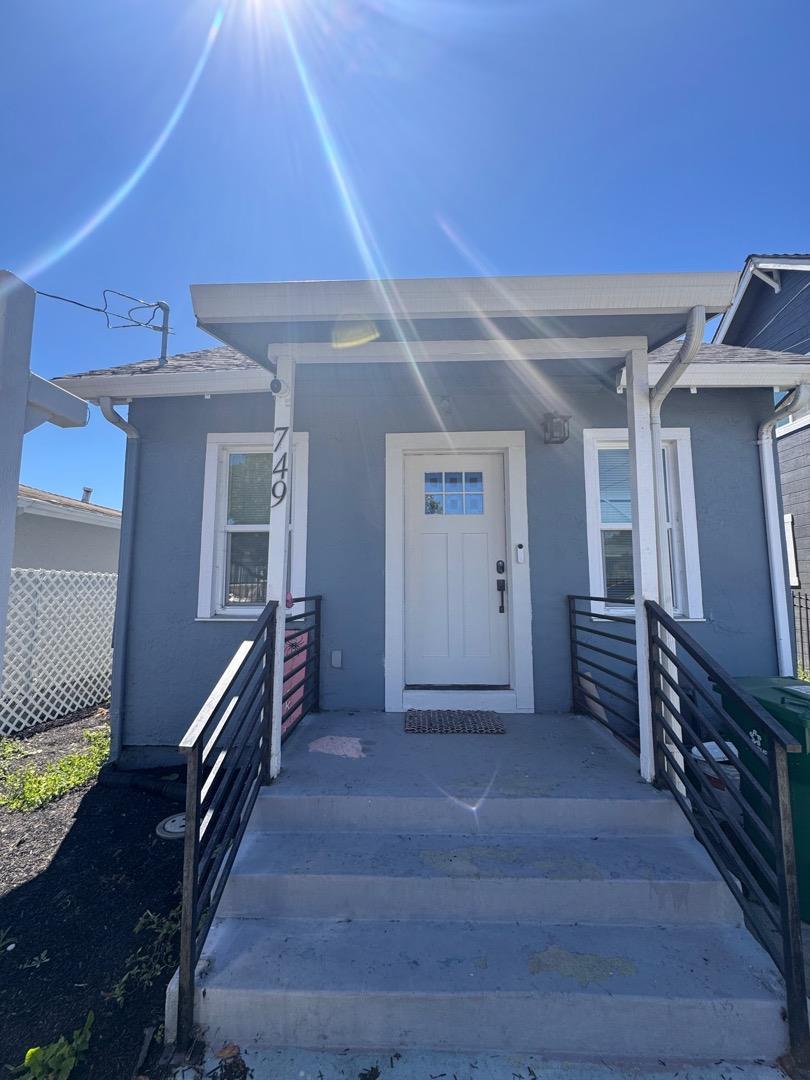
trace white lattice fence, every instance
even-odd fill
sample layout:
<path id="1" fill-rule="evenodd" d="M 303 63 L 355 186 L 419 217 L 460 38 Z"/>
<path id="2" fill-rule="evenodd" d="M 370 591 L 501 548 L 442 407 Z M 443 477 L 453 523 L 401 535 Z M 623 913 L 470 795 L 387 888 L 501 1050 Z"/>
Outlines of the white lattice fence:
<path id="1" fill-rule="evenodd" d="M 79 709 L 103 703 L 109 698 L 112 654 L 112 633 L 117 577 L 114 573 L 14 568 L 11 572 L 3 681 L 0 696 L 0 735 L 8 735 L 44 721 L 67 715 Z"/>

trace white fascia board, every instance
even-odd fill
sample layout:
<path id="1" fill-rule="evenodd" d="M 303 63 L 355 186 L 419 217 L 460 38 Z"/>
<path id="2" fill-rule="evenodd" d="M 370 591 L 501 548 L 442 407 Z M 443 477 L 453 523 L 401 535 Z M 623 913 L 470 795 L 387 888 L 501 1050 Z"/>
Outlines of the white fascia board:
<path id="1" fill-rule="evenodd" d="M 810 426 L 810 414 L 807 414 L 794 421 L 790 421 L 780 426 L 776 427 L 774 433 L 777 439 L 787 436 L 804 429 Z"/>
<path id="2" fill-rule="evenodd" d="M 239 284 L 200 284 L 190 286 L 196 319 L 201 326 L 228 322 L 297 321 L 409 318 L 498 317 L 626 313 L 659 314 L 687 311 L 698 304 L 713 312 L 724 311 L 732 301 L 739 274 L 725 271 L 719 272 L 577 276 L 441 278 L 383 281 L 323 281 Z"/>
<path id="3" fill-rule="evenodd" d="M 87 525 L 94 525 L 121 530 L 121 518 L 99 512 L 90 505 L 85 510 L 78 507 L 62 506 L 49 503 L 28 497 L 19 497 L 17 501 L 17 514 L 29 514 L 72 521 Z"/>
<path id="4" fill-rule="evenodd" d="M 793 363 L 784 364 L 762 363 L 728 363 L 716 364 L 694 363 L 688 367 L 675 386 L 681 388 L 750 388 L 759 387 L 789 389 L 810 380 L 810 363 Z M 654 386 L 663 375 L 669 365 L 658 363 L 649 363 L 649 385 Z M 623 367 L 617 379 L 617 389 L 623 391 L 626 387 L 626 372 Z"/>
<path id="5" fill-rule="evenodd" d="M 87 401 L 97 402 L 101 397 L 108 397 L 115 402 L 125 402 L 135 398 L 221 394 L 269 391 L 272 375 L 257 365 L 257 369 L 242 369 L 223 371 L 156 372 L 152 373 L 74 377 L 64 380 L 54 379 L 56 385 L 68 388 L 75 394 Z"/>
<path id="6" fill-rule="evenodd" d="M 29 373 L 29 380 L 27 404 L 30 418 L 33 422 L 30 427 L 26 424 L 27 431 L 43 422 L 49 422 L 64 428 L 84 427 L 89 421 L 89 411 L 85 402 L 81 397 L 54 382 L 45 379 L 33 373 Z"/>

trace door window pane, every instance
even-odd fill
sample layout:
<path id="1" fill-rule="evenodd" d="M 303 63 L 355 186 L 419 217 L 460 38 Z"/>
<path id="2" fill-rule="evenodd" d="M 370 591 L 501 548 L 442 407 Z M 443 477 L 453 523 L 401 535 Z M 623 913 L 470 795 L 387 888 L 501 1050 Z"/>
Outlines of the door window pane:
<path id="1" fill-rule="evenodd" d="M 465 492 L 483 492 L 483 474 L 480 472 L 466 472 L 464 482 Z"/>
<path id="2" fill-rule="evenodd" d="M 483 514 L 483 494 L 465 494 L 465 505 L 464 512 L 468 515 L 478 515 Z"/>
<path id="3" fill-rule="evenodd" d="M 442 495 L 425 494 L 425 514 L 442 514 L 444 511 L 444 500 Z"/>
<path id="4" fill-rule="evenodd" d="M 228 458 L 228 485 L 227 518 L 228 524 L 245 525 L 267 524 L 270 518 L 272 467 L 272 453 L 229 453 Z"/>
<path id="5" fill-rule="evenodd" d="M 479 471 L 463 472 L 428 472 L 424 473 L 425 514 L 479 515 L 484 513 L 483 473 Z"/>
<path id="6" fill-rule="evenodd" d="M 227 548 L 227 570 L 225 604 L 230 605 L 258 605 L 262 606 L 266 603 L 269 533 L 265 531 L 260 533 L 244 532 L 229 533 Z"/>
<path id="7" fill-rule="evenodd" d="M 462 514 L 464 511 L 462 496 L 461 494 L 452 494 L 448 492 L 445 496 L 445 514 Z"/>
<path id="8" fill-rule="evenodd" d="M 440 472 L 429 472 L 425 474 L 425 493 L 441 493 L 443 490 L 443 474 Z"/>
<path id="9" fill-rule="evenodd" d="M 632 536 L 631 530 L 603 530 L 602 541 L 605 588 L 605 596 L 608 600 L 619 603 L 632 601 L 634 593 L 633 580 Z"/>
<path id="10" fill-rule="evenodd" d="M 602 524 L 631 523 L 630 476 L 629 450 L 625 448 L 603 448 L 598 450 L 598 462 L 600 497 L 600 513 Z"/>

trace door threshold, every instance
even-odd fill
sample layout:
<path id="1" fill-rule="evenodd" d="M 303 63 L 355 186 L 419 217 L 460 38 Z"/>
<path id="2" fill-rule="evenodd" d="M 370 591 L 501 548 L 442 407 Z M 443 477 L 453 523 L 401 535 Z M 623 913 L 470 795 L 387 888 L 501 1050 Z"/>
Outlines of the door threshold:
<path id="1" fill-rule="evenodd" d="M 481 709 L 504 713 L 518 712 L 516 692 L 512 689 L 415 689 L 405 688 L 402 694 L 402 709 Z"/>

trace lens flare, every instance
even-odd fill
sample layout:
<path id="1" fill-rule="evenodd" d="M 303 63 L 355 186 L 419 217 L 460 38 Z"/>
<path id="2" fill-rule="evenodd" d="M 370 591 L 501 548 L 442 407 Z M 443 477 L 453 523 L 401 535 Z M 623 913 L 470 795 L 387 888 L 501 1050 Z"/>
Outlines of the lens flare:
<path id="1" fill-rule="evenodd" d="M 177 102 L 161 130 L 140 161 L 119 186 L 74 232 L 23 266 L 16 274 L 24 280 L 30 280 L 51 267 L 70 253 L 95 231 L 125 200 L 148 171 L 168 141 L 178 124 L 204 71 L 222 26 L 229 0 L 224 0 L 216 10 L 209 28 L 201 53 Z"/>

